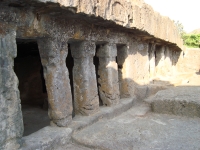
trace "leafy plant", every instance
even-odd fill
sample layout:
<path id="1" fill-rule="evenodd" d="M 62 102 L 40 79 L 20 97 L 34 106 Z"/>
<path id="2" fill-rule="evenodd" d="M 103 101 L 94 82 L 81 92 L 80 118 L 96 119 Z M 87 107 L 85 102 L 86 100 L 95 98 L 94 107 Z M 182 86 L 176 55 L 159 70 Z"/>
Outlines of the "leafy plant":
<path id="1" fill-rule="evenodd" d="M 185 45 L 188 47 L 195 48 L 199 48 L 200 46 L 200 34 L 184 34 L 182 37 L 184 42 L 184 46 Z"/>
<path id="2" fill-rule="evenodd" d="M 199 29 L 195 30 L 193 30 L 195 31 L 189 34 L 186 34 L 185 30 L 184 32 L 184 27 L 180 21 L 174 21 L 174 23 L 176 27 L 178 32 L 183 40 L 185 46 L 186 45 L 187 47 L 194 48 L 200 48 L 200 36 Z"/>

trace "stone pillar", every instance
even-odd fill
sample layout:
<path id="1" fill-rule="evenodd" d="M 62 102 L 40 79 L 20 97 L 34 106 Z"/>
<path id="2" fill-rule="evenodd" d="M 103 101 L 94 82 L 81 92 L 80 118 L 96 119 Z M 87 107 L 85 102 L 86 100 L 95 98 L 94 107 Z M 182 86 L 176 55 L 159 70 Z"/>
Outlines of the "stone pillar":
<path id="1" fill-rule="evenodd" d="M 129 74 L 130 74 L 130 70 L 132 70 L 131 67 L 130 62 L 130 58 L 128 58 L 129 54 L 128 55 L 129 46 L 125 45 L 121 46 L 118 46 L 117 49 L 117 62 L 119 67 L 118 68 L 119 84 L 120 94 L 120 98 L 127 98 L 131 97 L 131 91 L 129 90 L 132 90 L 130 86 L 129 85 L 132 81 Z"/>
<path id="2" fill-rule="evenodd" d="M 100 97 L 104 105 L 109 106 L 113 105 L 118 103 L 120 98 L 119 87 L 118 70 L 118 66 L 116 62 L 117 50 L 116 44 L 107 44 L 105 45 L 100 47 L 97 52 L 97 57 L 99 57 L 99 62 L 98 75 L 100 76 L 98 79 L 99 87 L 98 87 L 100 95 Z"/>
<path id="3" fill-rule="evenodd" d="M 42 63 L 44 72 L 44 76 L 48 95 L 49 108 L 48 111 L 51 122 L 61 127 L 66 126 L 68 126 L 72 120 L 72 97 L 70 85 L 69 76 L 68 70 L 66 66 L 66 59 L 68 52 L 68 47 L 67 43 L 64 43 L 59 40 L 51 39 L 52 38 L 48 38 L 44 39 L 39 39 L 38 41 L 38 45 Z"/>
<path id="4" fill-rule="evenodd" d="M 149 47 L 149 67 L 150 79 L 154 78 L 155 76 L 155 52 L 156 44 L 152 43 Z"/>
<path id="5" fill-rule="evenodd" d="M 0 149 L 3 150 L 9 150 L 20 149 L 20 140 L 23 134 L 23 124 L 21 108 L 21 104 L 18 87 L 18 80 L 16 74 L 15 74 L 13 69 L 14 63 L 14 59 L 17 55 L 16 37 L 16 33 L 15 28 L 11 27 L 7 25 L 2 25 L 0 22 Z"/>
<path id="6" fill-rule="evenodd" d="M 157 47 L 156 50 L 156 56 L 155 60 L 156 64 L 156 76 L 158 77 L 162 77 L 166 75 L 164 70 L 165 68 L 165 51 L 166 47 L 161 45 L 159 46 L 155 46 Z"/>
<path id="7" fill-rule="evenodd" d="M 172 52 L 168 46 L 166 46 L 165 55 L 165 68 L 164 66 L 166 73 L 166 75 L 171 76 L 172 76 L 172 71 L 173 73 L 172 69 L 173 71 L 172 66 Z"/>
<path id="8" fill-rule="evenodd" d="M 71 47 L 72 56 L 74 59 L 73 75 L 74 91 L 75 112 L 75 114 L 89 115 L 93 114 L 99 110 L 99 99 L 97 89 L 97 84 L 95 71 L 95 67 L 93 63 L 93 58 L 95 54 L 95 47 L 96 47 L 94 42 L 86 41 L 82 42 L 80 42 L 74 43 L 70 45 Z"/>

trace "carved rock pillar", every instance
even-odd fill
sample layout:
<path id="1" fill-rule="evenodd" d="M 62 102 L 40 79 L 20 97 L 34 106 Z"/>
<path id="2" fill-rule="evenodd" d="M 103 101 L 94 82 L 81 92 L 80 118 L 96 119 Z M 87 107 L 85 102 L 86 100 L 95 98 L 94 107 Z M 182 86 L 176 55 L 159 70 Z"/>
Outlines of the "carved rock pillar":
<path id="1" fill-rule="evenodd" d="M 155 76 L 155 66 L 156 68 L 155 64 L 156 66 L 155 62 L 155 58 L 156 44 L 151 44 L 151 46 L 149 48 L 149 67 L 150 79 L 154 78 Z"/>
<path id="2" fill-rule="evenodd" d="M 120 98 L 119 86 L 118 71 L 118 66 L 116 62 L 117 50 L 116 44 L 107 44 L 105 45 L 100 47 L 97 52 L 97 57 L 99 57 L 99 62 L 98 75 L 100 76 L 98 79 L 98 83 L 100 84 L 99 89 L 100 97 L 104 105 L 110 106 L 118 103 Z"/>
<path id="3" fill-rule="evenodd" d="M 75 114 L 77 114 L 88 115 L 93 114 L 99 110 L 99 99 L 97 89 L 97 84 L 95 71 L 95 67 L 93 63 L 93 58 L 95 54 L 95 47 L 96 47 L 94 42 L 86 41 L 82 42 L 80 42 L 74 43 L 70 45 L 71 47 L 72 56 L 74 59 L 73 75 L 74 91 L 75 112 Z"/>
<path id="4" fill-rule="evenodd" d="M 156 64 L 156 75 L 157 77 L 161 76 L 165 76 L 166 75 L 165 70 L 165 66 L 166 68 L 165 63 L 165 52 L 166 46 L 160 45 L 162 46 L 157 46 L 156 51 L 156 56 L 155 60 Z"/>
<path id="5" fill-rule="evenodd" d="M 125 45 L 121 45 L 123 46 L 118 46 L 117 53 L 117 60 L 119 68 L 118 67 L 119 71 L 119 75 L 118 73 L 119 79 L 119 84 L 120 94 L 120 98 L 127 98 L 131 97 L 131 94 L 133 90 L 130 85 L 133 82 L 131 78 L 132 74 L 131 76 L 132 67 L 131 62 L 130 63 L 131 58 L 129 58 L 129 46 Z"/>
<path id="6" fill-rule="evenodd" d="M 46 39 L 39 39 L 38 41 L 38 45 L 44 72 L 44 76 L 48 95 L 49 109 L 49 116 L 52 122 L 58 126 L 67 126 L 72 120 L 72 98 L 70 85 L 69 76 L 68 70 L 66 66 L 66 59 L 68 52 L 68 48 L 67 43 L 64 43 L 58 40 L 48 38 Z"/>
<path id="7" fill-rule="evenodd" d="M 14 63 L 14 59 L 17 55 L 16 34 L 15 27 L 4 24 L 4 25 L 0 23 L 0 149 L 3 150 L 19 149 L 20 145 L 20 140 L 23 134 L 23 122 L 22 117 L 20 95 L 19 96 L 18 84 L 19 82 L 15 73 L 13 69 Z"/>

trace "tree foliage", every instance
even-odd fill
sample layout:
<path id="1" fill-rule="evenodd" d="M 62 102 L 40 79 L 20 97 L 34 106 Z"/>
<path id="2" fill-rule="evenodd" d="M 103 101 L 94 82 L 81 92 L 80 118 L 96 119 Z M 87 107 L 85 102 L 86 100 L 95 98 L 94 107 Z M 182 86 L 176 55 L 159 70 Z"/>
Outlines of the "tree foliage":
<path id="1" fill-rule="evenodd" d="M 195 48 L 199 48 L 200 46 L 200 34 L 184 34 L 182 37 L 184 42 L 184 46 L 185 45 L 188 47 Z"/>
<path id="2" fill-rule="evenodd" d="M 198 33 L 193 33 L 195 32 L 188 34 L 186 34 L 185 30 L 184 32 L 184 27 L 180 21 L 174 21 L 174 25 L 175 24 L 180 35 L 183 40 L 185 46 L 186 45 L 187 47 L 194 48 L 200 48 L 200 34 Z"/>

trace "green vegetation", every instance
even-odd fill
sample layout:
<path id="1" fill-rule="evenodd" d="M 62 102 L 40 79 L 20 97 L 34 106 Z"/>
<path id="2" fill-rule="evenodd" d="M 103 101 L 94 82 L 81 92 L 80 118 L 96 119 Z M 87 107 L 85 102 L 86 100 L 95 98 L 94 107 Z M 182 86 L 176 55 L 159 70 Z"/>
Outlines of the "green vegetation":
<path id="1" fill-rule="evenodd" d="M 188 34 L 184 31 L 184 28 L 181 22 L 177 21 L 174 21 L 174 23 L 176 26 L 179 33 L 183 40 L 185 46 L 192 48 L 200 48 L 200 29 L 195 30 L 192 32 Z"/>
<path id="2" fill-rule="evenodd" d="M 186 47 L 195 48 L 199 48 L 200 46 L 200 34 L 185 34 L 182 36 L 184 43 L 184 45 L 188 46 Z"/>

